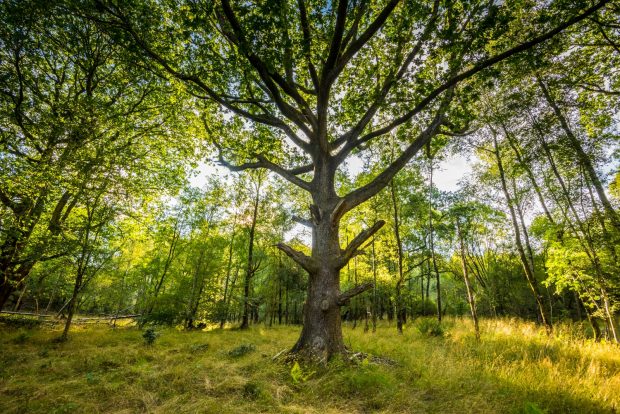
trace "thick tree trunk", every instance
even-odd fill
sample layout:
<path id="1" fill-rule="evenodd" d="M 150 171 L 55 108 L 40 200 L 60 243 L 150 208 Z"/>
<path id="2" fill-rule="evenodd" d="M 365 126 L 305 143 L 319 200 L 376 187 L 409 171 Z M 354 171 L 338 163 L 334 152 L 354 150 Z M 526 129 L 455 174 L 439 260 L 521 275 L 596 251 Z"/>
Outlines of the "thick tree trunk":
<path id="1" fill-rule="evenodd" d="M 346 352 L 342 334 L 339 298 L 340 292 L 340 270 L 336 263 L 341 255 L 338 239 L 338 223 L 333 223 L 327 211 L 323 210 L 314 226 L 313 239 L 313 256 L 316 260 L 316 269 L 310 269 L 307 298 L 303 310 L 303 327 L 300 337 L 292 350 L 293 352 L 304 353 L 320 359 L 328 359 L 333 355 Z"/>

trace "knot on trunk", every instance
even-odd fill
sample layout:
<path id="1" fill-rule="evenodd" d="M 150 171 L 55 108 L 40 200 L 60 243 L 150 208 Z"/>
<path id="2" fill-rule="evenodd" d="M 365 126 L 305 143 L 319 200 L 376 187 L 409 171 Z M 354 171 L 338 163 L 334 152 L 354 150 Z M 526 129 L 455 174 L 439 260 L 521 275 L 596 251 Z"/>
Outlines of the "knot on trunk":
<path id="1" fill-rule="evenodd" d="M 330 306 L 329 301 L 328 299 L 323 299 L 320 304 L 320 306 L 321 310 L 325 312 L 326 311 L 328 310 Z"/>

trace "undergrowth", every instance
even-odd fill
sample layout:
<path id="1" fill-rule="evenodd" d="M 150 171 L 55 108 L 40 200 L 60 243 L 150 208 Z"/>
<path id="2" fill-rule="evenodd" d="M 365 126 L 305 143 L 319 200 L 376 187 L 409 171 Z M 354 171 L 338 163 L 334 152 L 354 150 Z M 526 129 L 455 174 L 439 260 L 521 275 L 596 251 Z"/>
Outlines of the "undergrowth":
<path id="1" fill-rule="evenodd" d="M 345 342 L 353 349 L 369 355 L 356 365 L 347 360 L 336 358 L 326 365 L 288 364 L 272 360 L 273 356 L 295 342 L 300 327 L 254 327 L 249 330 L 182 331 L 161 328 L 152 346 L 144 346 L 143 332 L 135 328 L 77 327 L 67 343 L 53 343 L 59 331 L 48 328 L 0 328 L 0 412 L 5 413 L 198 413 L 411 413 L 611 413 L 620 408 L 620 349 L 615 345 L 588 341 L 573 325 L 558 325 L 551 340 L 535 325 L 515 320 L 488 320 L 481 323 L 482 339 L 476 342 L 469 320 L 446 320 L 439 327 L 441 335 L 429 335 L 436 323 L 417 321 L 398 336 L 394 325 L 381 324 L 375 333 L 344 326 Z M 396 362 L 392 364 L 376 363 L 382 358 Z M 423 325 L 430 327 L 424 334 L 419 327 Z"/>

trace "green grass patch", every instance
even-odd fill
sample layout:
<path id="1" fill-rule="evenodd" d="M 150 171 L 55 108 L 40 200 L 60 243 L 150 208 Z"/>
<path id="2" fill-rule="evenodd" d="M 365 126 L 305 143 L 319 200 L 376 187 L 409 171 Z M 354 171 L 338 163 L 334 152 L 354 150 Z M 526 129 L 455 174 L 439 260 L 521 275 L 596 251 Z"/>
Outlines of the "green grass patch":
<path id="1" fill-rule="evenodd" d="M 571 326 L 557 326 L 555 338 L 547 338 L 537 326 L 514 320 L 482 321 L 482 341 L 475 341 L 470 321 L 463 319 L 441 323 L 442 336 L 428 334 L 435 324 L 418 320 L 398 335 L 394 325 L 381 324 L 375 333 L 344 327 L 345 342 L 353 349 L 370 355 L 359 363 L 336 359 L 325 365 L 311 366 L 299 362 L 287 365 L 271 357 L 293 345 L 299 334 L 299 327 L 254 327 L 249 330 L 182 331 L 160 328 L 152 345 L 146 346 L 142 331 L 135 328 L 77 327 L 66 343 L 54 343 L 60 328 L 0 328 L 0 405 L 2 413 L 98 412 L 113 413 L 346 413 L 549 413 L 611 413 L 620 408 L 620 349 L 612 344 L 596 343 L 586 340 Z M 422 322 L 430 327 L 427 332 L 418 328 Z"/>

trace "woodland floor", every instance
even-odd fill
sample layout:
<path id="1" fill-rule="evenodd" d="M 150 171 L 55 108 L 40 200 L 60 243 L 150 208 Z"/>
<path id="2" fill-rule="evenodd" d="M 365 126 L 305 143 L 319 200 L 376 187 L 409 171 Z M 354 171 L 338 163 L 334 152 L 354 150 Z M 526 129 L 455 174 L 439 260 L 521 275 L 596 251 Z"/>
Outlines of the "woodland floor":
<path id="1" fill-rule="evenodd" d="M 184 332 L 173 329 L 157 329 L 160 335 L 152 346 L 145 346 L 141 331 L 131 327 L 76 326 L 67 343 L 55 343 L 60 327 L 27 330 L 0 326 L 0 413 L 260 413 L 548 413 L 611 413 L 620 408 L 620 350 L 617 346 L 580 339 L 576 327 L 567 325 L 557 328 L 555 337 L 549 340 L 542 331 L 530 324 L 513 320 L 484 321 L 481 343 L 475 343 L 469 320 L 445 321 L 443 337 L 432 337 L 419 332 L 420 320 L 411 324 L 402 336 L 397 335 L 393 326 L 381 324 L 375 333 L 344 327 L 345 341 L 352 349 L 389 358 L 398 365 L 375 364 L 366 360 L 356 365 L 336 360 L 323 367 L 293 366 L 272 360 L 272 356 L 293 344 L 299 332 L 299 327 L 254 327 L 248 331 L 222 330 Z"/>

